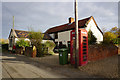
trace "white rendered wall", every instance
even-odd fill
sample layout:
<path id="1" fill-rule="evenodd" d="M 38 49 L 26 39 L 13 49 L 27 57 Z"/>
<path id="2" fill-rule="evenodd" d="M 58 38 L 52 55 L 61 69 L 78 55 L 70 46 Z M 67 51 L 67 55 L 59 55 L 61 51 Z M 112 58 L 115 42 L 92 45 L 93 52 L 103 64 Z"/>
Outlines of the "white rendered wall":
<path id="1" fill-rule="evenodd" d="M 50 34 L 50 35 L 54 40 L 54 34 Z"/>
<path id="2" fill-rule="evenodd" d="M 21 39 L 23 38 L 15 38 L 15 43 Z M 23 39 L 26 41 L 30 41 L 31 40 L 27 38 Z"/>
<path id="3" fill-rule="evenodd" d="M 100 43 L 98 42 L 103 41 L 103 35 L 102 34 L 96 26 L 92 18 L 91 20 L 85 29 L 88 31 L 90 30 L 94 33 L 93 34 L 97 39 L 97 43 Z M 62 43 L 67 45 L 67 41 L 70 41 L 70 34 L 71 30 L 67 31 L 61 32 L 58 32 L 58 39 L 55 39 L 55 42 L 61 42 L 62 40 Z M 52 34 L 49 35 L 54 39 L 54 33 Z"/>
<path id="4" fill-rule="evenodd" d="M 15 38 L 15 43 L 18 41 L 20 40 L 17 38 Z"/>
<path id="5" fill-rule="evenodd" d="M 103 35 L 102 34 L 96 26 L 92 18 L 91 20 L 85 29 L 88 31 L 91 30 L 92 31 L 94 36 L 97 38 L 97 42 L 100 43 L 98 42 L 103 41 Z"/>
<path id="6" fill-rule="evenodd" d="M 25 41 L 30 41 L 30 39 L 26 38 L 25 37 Z"/>
<path id="7" fill-rule="evenodd" d="M 62 40 L 62 43 L 67 45 L 67 41 L 70 41 L 70 34 L 71 30 L 68 30 L 70 31 L 60 32 L 58 34 L 58 39 L 55 39 L 55 43 L 57 40 L 57 42 L 61 42 Z"/>

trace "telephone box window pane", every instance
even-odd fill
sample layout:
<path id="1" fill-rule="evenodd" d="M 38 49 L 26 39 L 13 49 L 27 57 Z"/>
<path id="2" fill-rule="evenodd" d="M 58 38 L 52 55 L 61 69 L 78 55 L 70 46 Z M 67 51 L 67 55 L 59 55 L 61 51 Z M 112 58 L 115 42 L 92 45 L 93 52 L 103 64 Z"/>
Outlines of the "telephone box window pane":
<path id="1" fill-rule="evenodd" d="M 86 43 L 83 43 L 83 45 L 86 45 Z"/>
<path id="2" fill-rule="evenodd" d="M 83 36 L 83 39 L 86 40 L 86 38 L 87 37 Z"/>
<path id="3" fill-rule="evenodd" d="M 83 59 L 83 61 L 86 61 L 88 59 Z"/>
<path id="4" fill-rule="evenodd" d="M 86 59 L 86 56 L 83 56 L 83 59 Z"/>
<path id="5" fill-rule="evenodd" d="M 86 51 L 86 49 L 83 49 L 83 51 Z"/>
<path id="6" fill-rule="evenodd" d="M 86 52 L 83 52 L 83 54 L 86 54 Z"/>
<path id="7" fill-rule="evenodd" d="M 86 46 L 83 46 L 83 48 L 86 48 Z"/>
<path id="8" fill-rule="evenodd" d="M 83 61 L 86 61 L 87 59 L 87 57 L 85 56 L 83 56 Z"/>

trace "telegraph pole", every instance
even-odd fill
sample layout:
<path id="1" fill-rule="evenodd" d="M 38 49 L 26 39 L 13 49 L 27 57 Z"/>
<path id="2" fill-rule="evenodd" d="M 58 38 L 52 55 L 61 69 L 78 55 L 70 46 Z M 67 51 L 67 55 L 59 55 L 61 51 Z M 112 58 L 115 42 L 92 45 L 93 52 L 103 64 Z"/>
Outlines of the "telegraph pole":
<path id="1" fill-rule="evenodd" d="M 13 36 L 13 47 L 15 44 L 15 36 Z M 14 15 L 13 17 L 13 32 L 14 30 Z"/>
<path id="2" fill-rule="evenodd" d="M 78 36 L 78 5 L 77 0 L 75 0 L 75 68 L 78 68 L 79 62 L 79 55 L 78 51 L 79 47 Z"/>
<path id="3" fill-rule="evenodd" d="M 14 15 L 13 17 L 13 30 L 14 28 Z"/>

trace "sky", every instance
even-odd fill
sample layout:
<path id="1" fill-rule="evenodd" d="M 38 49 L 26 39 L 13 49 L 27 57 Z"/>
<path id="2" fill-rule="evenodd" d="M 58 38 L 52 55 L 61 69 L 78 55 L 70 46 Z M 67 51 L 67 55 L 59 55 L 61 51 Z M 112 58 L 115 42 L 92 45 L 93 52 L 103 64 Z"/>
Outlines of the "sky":
<path id="1" fill-rule="evenodd" d="M 68 23 L 68 19 L 69 17 L 73 17 L 74 19 L 74 3 L 72 2 L 2 2 L 2 38 L 7 39 L 9 35 L 11 29 L 13 25 L 13 16 L 15 16 L 15 26 L 14 28 L 18 30 L 24 30 L 28 31 L 29 28 L 31 28 L 35 30 L 36 31 L 40 30 L 41 32 L 45 32 L 47 29 L 60 25 Z M 78 18 L 79 20 L 85 18 L 90 17 L 88 16 L 93 16 L 95 20 L 100 28 L 101 29 L 105 28 L 105 29 L 109 30 L 113 27 L 117 26 L 118 28 L 118 2 L 78 2 Z M 1 3 L 0 5 L 1 7 Z M 0 17 L 1 19 L 1 15 Z"/>

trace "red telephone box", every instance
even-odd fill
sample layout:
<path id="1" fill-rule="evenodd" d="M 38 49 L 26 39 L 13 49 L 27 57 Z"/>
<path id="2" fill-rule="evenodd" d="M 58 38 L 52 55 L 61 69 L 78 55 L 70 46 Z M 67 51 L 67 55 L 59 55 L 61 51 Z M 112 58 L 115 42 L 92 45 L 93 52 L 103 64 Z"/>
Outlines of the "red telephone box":
<path id="1" fill-rule="evenodd" d="M 86 30 L 84 29 L 80 29 L 78 30 L 79 38 L 79 66 L 81 66 L 87 64 L 88 60 L 88 34 Z M 70 53 L 70 60 L 71 64 L 75 64 L 75 30 L 72 30 L 71 33 L 71 39 L 70 44 L 71 42 Z"/>

